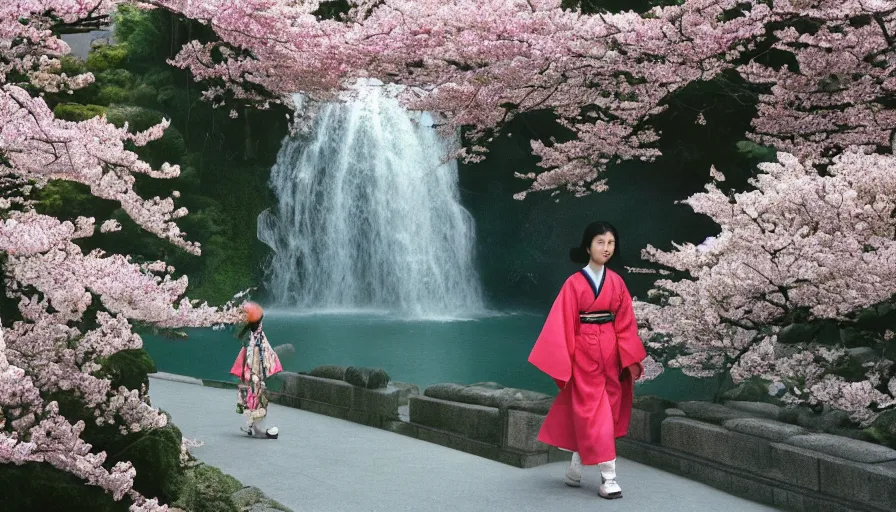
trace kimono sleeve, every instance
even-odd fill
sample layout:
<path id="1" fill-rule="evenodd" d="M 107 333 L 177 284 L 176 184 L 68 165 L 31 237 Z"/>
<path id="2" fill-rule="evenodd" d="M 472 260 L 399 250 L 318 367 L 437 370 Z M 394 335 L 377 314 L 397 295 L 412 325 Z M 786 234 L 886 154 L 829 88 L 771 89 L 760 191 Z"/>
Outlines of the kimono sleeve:
<path id="1" fill-rule="evenodd" d="M 617 277 L 619 286 L 619 305 L 614 322 L 621 365 L 624 368 L 640 362 L 647 356 L 643 343 L 638 334 L 638 328 L 634 314 L 632 298 L 621 277 Z"/>
<path id="2" fill-rule="evenodd" d="M 570 279 L 564 284 L 549 313 L 542 330 L 528 358 L 529 362 L 554 379 L 558 386 L 562 389 L 570 379 L 572 374 L 572 363 L 571 359 L 575 346 L 575 336 L 578 320 L 578 303 L 575 288 Z"/>

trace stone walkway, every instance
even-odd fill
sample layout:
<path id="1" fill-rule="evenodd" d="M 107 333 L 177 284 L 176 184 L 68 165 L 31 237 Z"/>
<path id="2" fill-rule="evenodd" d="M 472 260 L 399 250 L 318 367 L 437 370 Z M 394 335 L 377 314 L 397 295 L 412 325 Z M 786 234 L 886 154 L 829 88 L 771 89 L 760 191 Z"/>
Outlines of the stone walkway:
<path id="1" fill-rule="evenodd" d="M 596 467 L 586 467 L 582 489 L 566 488 L 561 479 L 567 463 L 555 463 L 531 469 L 520 469 L 451 449 L 385 431 L 304 411 L 271 404 L 269 424 L 280 427 L 279 440 L 250 439 L 238 429 L 244 418 L 235 412 L 235 391 L 207 387 L 151 377 L 150 392 L 153 405 L 169 412 L 185 437 L 204 441 L 204 446 L 191 450 L 198 459 L 222 469 L 248 485 L 260 487 L 267 495 L 298 512 L 525 512 L 646 511 L 731 512 L 775 510 L 654 468 L 620 458 L 616 469 L 626 497 L 610 502 L 596 496 L 600 477 Z"/>

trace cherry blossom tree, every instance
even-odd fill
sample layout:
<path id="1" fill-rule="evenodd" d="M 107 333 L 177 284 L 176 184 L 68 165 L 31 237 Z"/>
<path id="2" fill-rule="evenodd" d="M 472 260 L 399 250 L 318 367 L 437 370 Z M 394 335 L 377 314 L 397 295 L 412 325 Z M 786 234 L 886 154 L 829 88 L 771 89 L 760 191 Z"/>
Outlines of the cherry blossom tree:
<path id="1" fill-rule="evenodd" d="M 578 195 L 607 189 L 599 174 L 613 161 L 634 159 L 651 160 L 660 154 L 654 144 L 659 136 L 650 126 L 650 118 L 666 109 L 662 101 L 673 92 L 696 80 L 709 80 L 732 65 L 726 60 L 749 46 L 748 40 L 762 35 L 770 11 L 764 4 L 723 0 L 691 0 L 683 5 L 653 9 L 648 17 L 632 12 L 590 15 L 561 7 L 561 0 L 453 0 L 449 1 L 393 0 L 358 2 L 344 20 L 323 20 L 312 14 L 319 4 L 257 0 L 236 3 L 220 0 L 198 3 L 181 0 L 159 0 L 154 3 L 211 24 L 221 41 L 188 44 L 172 63 L 191 70 L 198 79 L 216 81 L 206 94 L 211 99 L 224 98 L 227 91 L 242 99 L 291 103 L 292 94 L 301 92 L 318 99 L 331 99 L 335 91 L 348 89 L 361 76 L 406 86 L 401 98 L 408 108 L 437 112 L 443 116 L 442 129 L 448 131 L 467 126 L 470 143 L 458 153 L 469 161 L 479 160 L 499 128 L 521 112 L 552 110 L 572 135 L 572 140 L 531 143 L 545 172 L 526 176 L 535 180 L 530 190 L 549 190 L 564 186 Z M 734 8 L 740 16 L 725 17 Z"/>
<path id="2" fill-rule="evenodd" d="M 163 0 L 154 3 L 211 24 L 221 41 L 189 44 L 172 62 L 213 83 L 206 96 L 219 103 L 230 97 L 256 102 L 279 101 L 290 104 L 293 92 L 315 99 L 332 99 L 362 76 L 405 85 L 401 98 L 408 107 L 440 113 L 443 131 L 465 126 L 470 143 L 457 154 L 472 162 L 482 158 L 488 144 L 514 115 L 548 109 L 569 132 L 568 140 L 532 141 L 544 172 L 518 176 L 534 180 L 528 192 L 564 187 L 578 195 L 607 189 L 600 173 L 614 161 L 656 159 L 658 134 L 651 123 L 672 95 L 693 82 L 714 80 L 727 70 L 741 76 L 755 96 L 757 113 L 747 137 L 785 153 L 752 183 L 757 189 L 729 198 L 715 187 L 686 201 L 721 224 L 721 234 L 699 248 L 687 243 L 668 253 L 649 248 L 644 256 L 690 275 L 681 281 L 658 281 L 662 305 L 639 304 L 653 333 L 667 339 L 666 354 L 679 352 L 671 361 L 696 376 L 730 370 L 735 380 L 758 374 L 790 379 L 790 399 L 833 404 L 851 412 L 856 420 L 868 421 L 876 410 L 892 406 L 891 366 L 885 359 L 870 365 L 864 382 L 847 382 L 828 371 L 844 354 L 843 350 L 803 346 L 783 352 L 777 338 L 789 324 L 816 319 L 848 321 L 862 308 L 890 298 L 896 291 L 886 274 L 893 268 L 888 241 L 893 239 L 888 175 L 893 169 L 893 152 L 896 4 L 890 0 L 730 0 L 692 0 L 642 13 L 565 10 L 559 0 L 422 1 L 402 0 L 354 1 L 345 17 L 327 20 L 315 15 L 320 3 L 262 0 L 244 2 Z M 856 277 L 856 268 L 864 269 L 859 290 L 843 276 Z M 861 183 L 871 175 L 881 178 L 871 190 Z M 824 253 L 803 258 L 821 247 Z"/>
<path id="3" fill-rule="evenodd" d="M 119 2 L 103 0 L 34 0 L 2 4 L 0 12 L 0 104 L 0 254 L 5 253 L 6 296 L 18 302 L 19 317 L 0 331 L 0 464 L 47 463 L 108 491 L 116 501 L 128 496 L 132 511 L 165 511 L 168 507 L 133 490 L 135 471 L 131 464 L 122 461 L 109 470 L 104 469 L 105 453 L 96 453 L 81 437 L 85 422 L 70 423 L 60 412 L 58 403 L 45 398 L 56 392 L 70 392 L 95 414 L 96 425 L 118 425 L 122 434 L 163 427 L 168 418 L 148 404 L 146 389 L 112 388 L 110 380 L 100 375 L 101 361 L 122 350 L 141 348 L 142 340 L 132 329 L 132 321 L 163 327 L 207 326 L 238 321 L 239 316 L 232 303 L 218 309 L 183 298 L 188 278 L 174 278 L 174 269 L 160 261 L 137 264 L 125 255 L 108 255 L 97 249 L 85 254 L 75 241 L 94 235 L 96 219 L 62 220 L 35 212 L 33 192 L 51 180 L 69 180 L 87 185 L 94 196 L 118 202 L 134 223 L 190 253 L 199 254 L 199 246 L 187 240 L 174 221 L 187 213 L 174 205 L 177 197 L 144 199 L 133 190 L 136 174 L 162 179 L 176 177 L 180 169 L 166 164 L 155 170 L 126 147 L 141 146 L 162 136 L 168 121 L 139 134 L 112 125 L 102 116 L 78 123 L 55 119 L 41 93 L 71 91 L 93 82 L 90 74 L 69 77 L 60 72 L 60 58 L 70 50 L 57 31 L 102 22 Z M 105 220 L 99 230 L 110 233 L 121 228 L 115 220 Z"/>
<path id="4" fill-rule="evenodd" d="M 854 420 L 868 424 L 880 410 L 896 406 L 896 377 L 892 363 L 884 358 L 866 362 L 862 381 L 849 381 L 831 370 L 848 353 L 841 347 L 826 347 L 811 343 L 781 344 L 778 339 L 789 325 L 820 320 L 855 322 L 857 311 L 894 297 L 896 284 L 896 159 L 889 155 L 865 154 L 855 151 L 834 156 L 825 176 L 790 153 L 779 153 L 777 163 L 760 164 L 762 172 L 750 182 L 756 189 L 728 196 L 714 184 L 684 201 L 697 213 L 707 215 L 720 225 L 721 233 L 700 245 L 676 243 L 674 251 L 664 251 L 648 246 L 643 257 L 686 276 L 680 280 L 659 279 L 651 293 L 654 304 L 639 303 L 644 339 L 652 339 L 651 348 L 666 354 L 669 366 L 682 368 L 687 375 L 706 377 L 729 371 L 735 383 L 756 375 L 788 384 L 787 402 L 823 403 L 849 412 Z"/>

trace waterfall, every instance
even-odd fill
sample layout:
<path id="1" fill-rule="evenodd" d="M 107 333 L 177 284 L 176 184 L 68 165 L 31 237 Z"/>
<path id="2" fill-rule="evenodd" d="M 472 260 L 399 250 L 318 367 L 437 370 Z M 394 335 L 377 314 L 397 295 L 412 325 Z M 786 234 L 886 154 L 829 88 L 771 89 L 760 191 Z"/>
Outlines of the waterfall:
<path id="1" fill-rule="evenodd" d="M 474 266 L 475 230 L 473 218 L 460 203 L 457 162 L 445 158 L 455 140 L 445 140 L 436 133 L 431 115 L 406 111 L 381 87 L 361 86 L 356 100 L 324 105 L 308 138 L 286 137 L 271 173 L 270 184 L 279 202 L 258 217 L 258 238 L 273 249 L 266 269 L 266 286 L 279 306 L 309 310 L 385 310 L 416 318 L 455 317 L 483 310 L 482 292 Z"/>

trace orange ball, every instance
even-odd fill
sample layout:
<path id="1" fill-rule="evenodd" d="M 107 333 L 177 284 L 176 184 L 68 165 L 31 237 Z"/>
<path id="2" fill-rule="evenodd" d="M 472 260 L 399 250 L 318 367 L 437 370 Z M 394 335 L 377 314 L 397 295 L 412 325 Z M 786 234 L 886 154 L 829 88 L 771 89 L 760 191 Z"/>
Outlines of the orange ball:
<path id="1" fill-rule="evenodd" d="M 243 308 L 246 313 L 247 317 L 247 321 L 251 323 L 257 322 L 261 319 L 263 315 L 263 311 L 261 307 L 256 303 L 252 302 L 248 302 L 243 304 Z"/>

